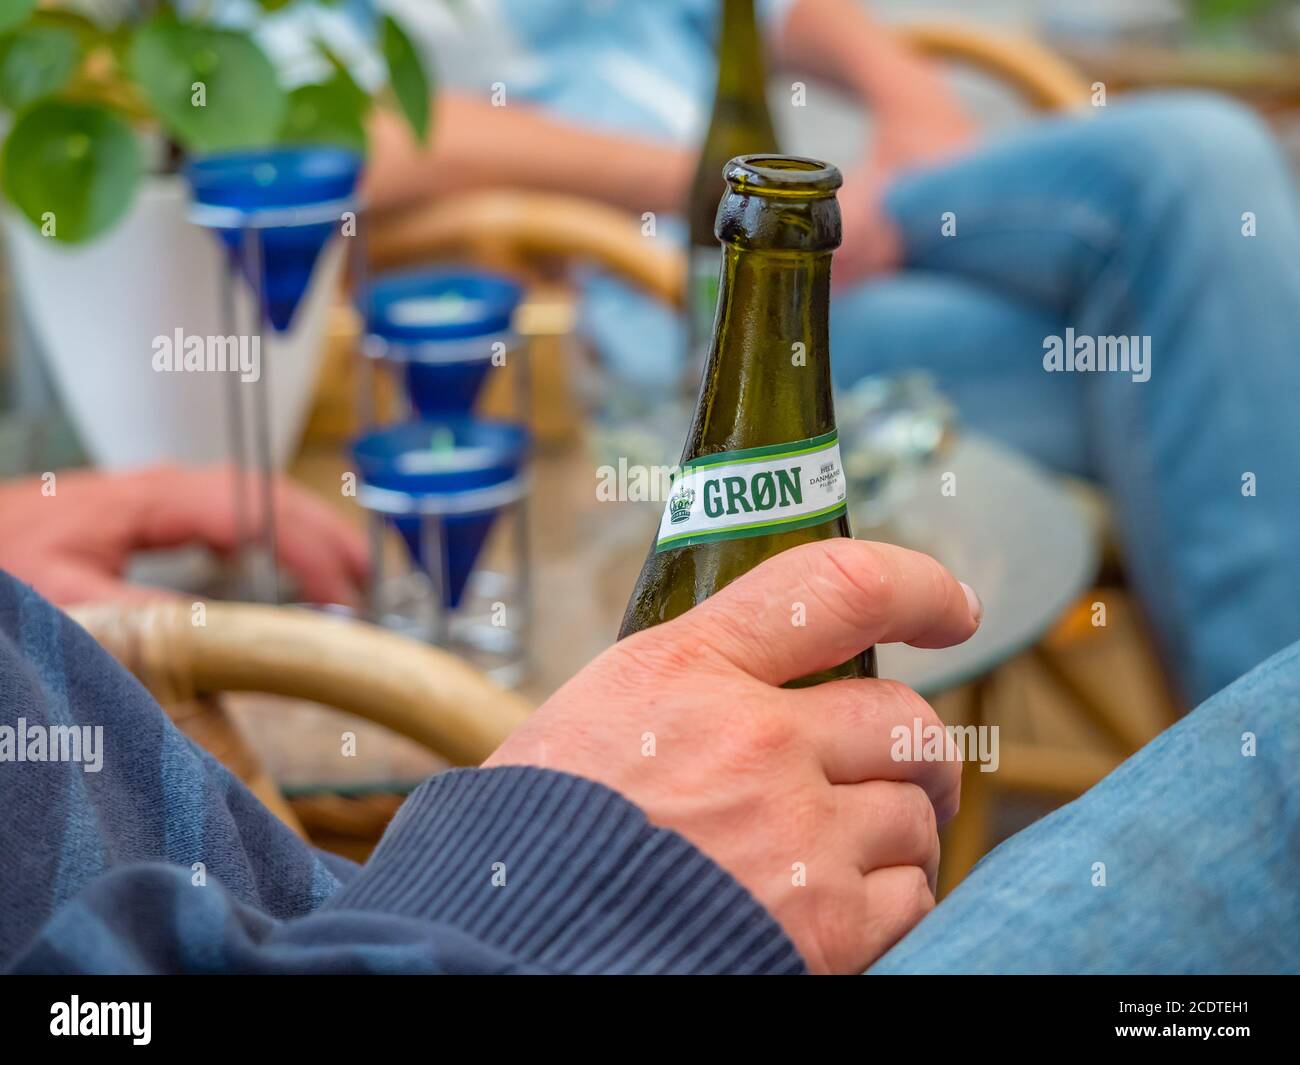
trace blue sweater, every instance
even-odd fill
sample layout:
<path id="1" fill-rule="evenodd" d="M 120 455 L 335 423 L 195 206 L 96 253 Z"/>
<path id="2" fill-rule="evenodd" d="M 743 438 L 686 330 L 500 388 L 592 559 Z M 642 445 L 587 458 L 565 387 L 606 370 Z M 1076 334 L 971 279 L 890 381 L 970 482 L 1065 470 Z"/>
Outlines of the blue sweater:
<path id="1" fill-rule="evenodd" d="M 312 849 L 278 821 L 222 766 L 178 731 L 144 689 L 81 629 L 28 588 L 0 572 L 0 956 L 0 968 L 22 972 L 169 973 L 803 972 L 804 963 L 777 923 L 732 877 L 676 833 L 651 825 L 639 809 L 612 790 L 575 776 L 528 767 L 446 771 L 421 785 L 402 806 L 370 861 L 360 866 Z"/>

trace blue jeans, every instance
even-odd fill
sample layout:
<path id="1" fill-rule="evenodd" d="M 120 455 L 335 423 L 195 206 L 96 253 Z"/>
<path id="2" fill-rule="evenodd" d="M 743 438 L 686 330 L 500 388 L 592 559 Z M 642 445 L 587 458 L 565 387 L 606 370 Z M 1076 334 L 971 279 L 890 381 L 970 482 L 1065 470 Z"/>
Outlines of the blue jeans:
<path id="1" fill-rule="evenodd" d="M 954 892 L 869 971 L 873 974 L 919 973 L 1300 973 L 1300 796 L 1294 769 L 1300 762 L 1300 647 L 1297 643 L 1215 696 L 1151 743 L 1079 799 L 1015 835 L 984 858 Z"/>
<path id="2" fill-rule="evenodd" d="M 892 187 L 886 205 L 904 234 L 905 270 L 837 294 L 832 304 L 832 345 L 836 380 L 846 384 L 866 374 L 925 368 L 954 399 L 965 424 L 1018 447 L 1056 469 L 1097 479 L 1107 489 L 1130 579 L 1142 597 L 1165 658 L 1192 706 L 1300 637 L 1300 218 L 1290 173 L 1263 125 L 1246 111 L 1215 97 L 1184 94 L 1146 97 L 1108 107 L 1091 120 L 1054 119 L 943 168 L 906 176 Z M 1141 383 L 1124 373 L 1046 372 L 1044 339 L 1064 336 L 1069 327 L 1079 336 L 1149 336 L 1150 379 Z M 955 224 L 955 235 L 943 235 L 945 212 Z M 1249 211 L 1257 236 L 1244 236 Z"/>
<path id="3" fill-rule="evenodd" d="M 875 972 L 1294 972 L 1300 970 L 1300 798 L 1293 769 L 1300 761 L 1300 477 L 1300 223 L 1290 177 L 1272 142 L 1252 116 L 1215 98 L 1171 95 L 1118 106 L 1093 121 L 1054 121 L 947 168 L 903 178 L 887 204 L 905 234 L 907 270 L 843 295 L 834 303 L 832 329 L 838 378 L 922 366 L 936 374 L 969 425 L 1015 445 L 1055 468 L 1098 479 L 1108 489 L 1131 578 L 1141 591 L 1166 655 L 1195 702 L 1220 692 L 1078 800 L 1015 836 L 985 858 L 949 899 L 870 971 Z M 1048 373 L 1043 369 L 1044 340 L 1072 326 L 1078 334 L 1151 336 L 1151 378 L 1142 384 L 1118 373 Z M 1223 686 L 1282 647 L 1289 647 L 1224 691 Z M 941 236 L 942 214 L 955 214 L 956 236 Z M 1243 213 L 1253 212 L 1258 236 L 1243 236 Z M 1254 474 L 1256 494 L 1242 492 L 1246 473 Z"/>

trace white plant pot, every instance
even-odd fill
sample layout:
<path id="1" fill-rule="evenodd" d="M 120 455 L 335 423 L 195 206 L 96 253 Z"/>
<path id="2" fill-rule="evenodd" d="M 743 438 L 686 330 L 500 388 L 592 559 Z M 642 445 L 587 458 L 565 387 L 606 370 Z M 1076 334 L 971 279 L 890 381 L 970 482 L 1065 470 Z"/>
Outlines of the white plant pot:
<path id="1" fill-rule="evenodd" d="M 220 313 L 221 254 L 216 237 L 187 220 L 188 191 L 181 177 L 155 177 L 144 183 L 128 216 L 106 235 L 86 245 L 66 245 L 40 235 L 26 220 L 6 211 L 11 278 L 34 340 L 49 365 L 57 387 L 90 454 L 101 467 L 119 468 L 161 463 L 203 463 L 230 458 L 227 374 L 219 372 L 157 372 L 153 367 L 156 336 L 217 336 L 227 332 Z M 261 341 L 261 360 L 268 387 L 273 460 L 282 468 L 297 447 L 313 393 L 328 315 L 344 259 L 341 239 L 326 247 L 289 331 L 279 335 L 268 328 Z M 239 281 L 240 323 L 248 322 L 249 287 Z"/>

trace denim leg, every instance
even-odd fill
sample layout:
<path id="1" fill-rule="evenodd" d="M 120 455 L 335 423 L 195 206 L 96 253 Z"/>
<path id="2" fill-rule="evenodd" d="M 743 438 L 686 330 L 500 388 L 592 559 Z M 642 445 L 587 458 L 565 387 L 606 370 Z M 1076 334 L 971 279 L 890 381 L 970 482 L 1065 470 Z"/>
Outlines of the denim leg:
<path id="1" fill-rule="evenodd" d="M 1059 318 L 1029 303 L 958 276 L 906 270 L 835 294 L 830 314 L 832 363 L 836 383 L 845 388 L 866 375 L 925 369 L 957 408 L 961 425 L 994 438 L 1058 470 L 1085 477 L 1091 472 L 1080 393 L 1066 376 L 1036 372 L 1043 335 L 1059 331 Z"/>
<path id="2" fill-rule="evenodd" d="M 1139 752 L 1079 799 L 1009 839 L 983 859 L 953 894 L 870 970 L 874 973 L 1276 973 L 1300 971 L 1300 791 L 1295 786 L 1295 766 L 1300 763 L 1300 644 L 1295 644 L 1228 687 Z"/>
<path id="3" fill-rule="evenodd" d="M 1091 457 L 1112 501 L 1131 575 L 1154 620 L 1164 651 L 1192 703 L 1203 699 L 1300 635 L 1300 421 L 1294 408 L 1300 396 L 1300 219 L 1290 173 L 1263 125 L 1248 112 L 1214 97 L 1186 94 L 1147 97 L 1109 107 L 1094 119 L 1053 120 L 948 167 L 906 176 L 890 191 L 889 208 L 903 230 L 908 269 L 957 276 L 1017 298 L 1083 335 L 1151 337 L 1151 379 L 1141 383 L 1119 373 L 1049 374 L 1042 368 L 1043 347 L 1026 355 L 1025 374 L 1066 377 L 1079 394 Z M 943 235 L 948 212 L 956 235 Z"/>

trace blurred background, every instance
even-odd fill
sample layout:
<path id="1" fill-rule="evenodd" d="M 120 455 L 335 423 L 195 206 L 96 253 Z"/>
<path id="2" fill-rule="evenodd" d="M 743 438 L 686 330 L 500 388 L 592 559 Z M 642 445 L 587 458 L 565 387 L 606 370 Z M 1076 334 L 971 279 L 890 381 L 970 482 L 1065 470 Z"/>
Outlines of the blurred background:
<path id="1" fill-rule="evenodd" d="M 363 604 L 301 618 L 291 578 L 266 579 L 266 530 L 250 517 L 241 566 L 199 547 L 134 559 L 130 576 L 193 596 L 271 601 L 305 642 L 273 656 L 277 620 L 213 611 L 210 634 L 122 610 L 96 615 L 108 640 L 190 731 L 236 765 L 296 826 L 353 857 L 366 854 L 404 793 L 432 769 L 491 749 L 494 699 L 538 703 L 611 641 L 664 503 L 654 479 L 678 457 L 694 395 L 679 384 L 687 337 L 687 181 L 678 181 L 680 210 L 574 189 L 512 187 L 455 157 L 441 165 L 446 188 L 415 203 L 425 175 L 415 147 L 474 133 L 430 104 L 447 91 L 510 98 L 606 129 L 610 110 L 544 69 L 542 16 L 508 3 L 387 3 L 382 23 L 368 4 L 232 3 L 214 30 L 205 4 L 6 4 L 0 26 L 0 95 L 5 133 L 3 315 L 0 337 L 0 478 L 89 465 L 108 472 L 166 463 L 237 462 L 249 514 L 262 476 L 280 470 L 369 536 L 373 571 Z M 1082 792 L 1187 708 L 1133 584 L 1109 500 L 1093 478 L 1047 465 L 961 413 L 963 400 L 903 353 L 837 396 L 856 534 L 929 550 L 982 593 L 987 621 L 975 641 L 947 652 L 885 648 L 881 667 L 927 695 L 948 722 L 999 726 L 999 769 L 969 775 L 963 811 L 945 846 L 945 888 L 1001 838 Z M 1300 5 L 1286 0 L 877 0 L 869 10 L 937 68 L 988 142 L 1148 90 L 1197 89 L 1235 100 L 1267 122 L 1295 175 L 1300 167 Z M 809 79 L 805 102 L 791 107 L 791 76 L 770 66 L 767 105 L 780 147 L 854 170 L 874 117 L 841 85 Z M 159 345 L 256 335 L 264 375 L 232 387 L 232 373 L 158 370 Z M 713 69 L 669 71 L 685 102 L 661 129 L 698 148 L 709 124 Z M 572 19 L 626 20 L 646 35 L 646 56 L 663 47 L 654 6 L 609 0 L 564 6 Z M 359 662 L 338 614 L 412 640 Z M 421 698 L 489 722 L 468 738 L 443 721 L 419 724 Z M 181 639 L 197 671 L 182 682 L 157 675 Z M 385 185 L 372 165 L 394 140 L 403 129 Z M 340 758 L 338 736 L 356 730 L 363 756 Z M 683 19 L 715 19 L 719 5 L 692 3 Z M 955 470 L 964 488 L 954 499 L 934 487 Z M 386 700 L 414 707 L 406 718 L 375 707 Z M 479 128 L 499 153 L 511 135 Z M 559 64 L 582 64 L 580 54 L 555 46 Z"/>

